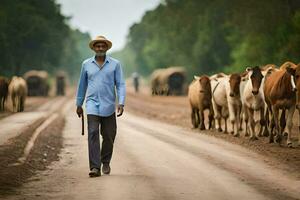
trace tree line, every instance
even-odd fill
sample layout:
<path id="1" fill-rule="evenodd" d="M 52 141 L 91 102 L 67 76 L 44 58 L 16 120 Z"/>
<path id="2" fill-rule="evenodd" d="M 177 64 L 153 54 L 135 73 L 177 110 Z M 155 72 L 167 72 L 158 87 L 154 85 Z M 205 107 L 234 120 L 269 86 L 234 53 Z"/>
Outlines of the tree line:
<path id="1" fill-rule="evenodd" d="M 228 72 L 236 72 L 243 71 L 246 66 L 261 65 L 272 63 L 279 65 L 288 60 L 298 63 L 300 56 L 300 0 L 263 0 L 265 1 L 251 0 L 244 1 L 238 0 L 164 0 L 156 9 L 146 12 L 141 21 L 131 26 L 127 39 L 127 43 L 123 50 L 113 53 L 116 57 L 122 60 L 126 68 L 128 74 L 135 70 L 142 74 L 147 75 L 155 69 L 170 66 L 185 66 L 190 78 L 195 74 L 209 74 L 221 71 Z"/>
<path id="2" fill-rule="evenodd" d="M 27 71 L 32 69 L 41 70 L 45 70 L 53 74 L 58 70 L 65 70 L 71 78 L 79 74 L 82 60 L 92 54 L 88 48 L 88 44 L 90 37 L 88 33 L 83 33 L 78 30 L 71 29 L 68 23 L 69 17 L 66 17 L 61 14 L 60 7 L 54 0 L 28 0 L 24 1 L 18 0 L 1 0 L 0 7 L 0 47 L 1 51 L 0 56 L 0 75 L 9 77 L 13 75 L 22 75 Z"/>

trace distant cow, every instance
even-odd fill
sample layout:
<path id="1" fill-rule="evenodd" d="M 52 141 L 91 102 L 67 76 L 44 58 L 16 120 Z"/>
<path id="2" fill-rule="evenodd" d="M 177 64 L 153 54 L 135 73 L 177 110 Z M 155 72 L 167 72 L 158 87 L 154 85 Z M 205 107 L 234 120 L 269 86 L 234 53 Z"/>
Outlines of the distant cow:
<path id="1" fill-rule="evenodd" d="M 24 77 L 28 86 L 28 96 L 48 96 L 49 87 L 48 80 L 48 74 L 46 71 L 42 71 L 33 70 L 26 72 L 24 75 Z"/>
<path id="2" fill-rule="evenodd" d="M 158 69 L 153 72 L 151 76 L 152 94 L 155 95 L 182 95 L 184 92 L 184 87 L 186 76 L 186 74 L 184 68 L 180 67 L 168 67 L 170 68 L 162 69 Z"/>
<path id="3" fill-rule="evenodd" d="M 205 109 L 209 109 L 209 129 L 211 129 L 212 128 L 213 114 L 212 99 L 211 88 L 210 80 L 208 76 L 204 75 L 200 77 L 196 76 L 194 77 L 195 79 L 189 86 L 188 92 L 188 96 L 192 112 L 191 113 L 191 117 L 192 123 L 194 128 L 197 128 L 200 124 L 200 129 L 203 130 L 205 129 L 204 118 L 204 111 Z"/>
<path id="4" fill-rule="evenodd" d="M 8 92 L 8 87 L 9 83 L 8 79 L 4 77 L 0 77 L 0 111 L 3 111 L 4 110 L 5 102 L 7 98 Z"/>
<path id="5" fill-rule="evenodd" d="M 23 78 L 14 76 L 11 81 L 9 85 L 9 92 L 13 105 L 13 112 L 20 112 L 24 111 L 25 102 L 27 94 L 27 86 L 26 82 Z"/>

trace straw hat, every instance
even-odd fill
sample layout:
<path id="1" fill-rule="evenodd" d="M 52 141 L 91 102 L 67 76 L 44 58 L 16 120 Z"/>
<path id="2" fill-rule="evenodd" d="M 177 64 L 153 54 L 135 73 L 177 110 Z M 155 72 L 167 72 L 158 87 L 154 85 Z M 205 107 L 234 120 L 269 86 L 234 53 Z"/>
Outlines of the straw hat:
<path id="1" fill-rule="evenodd" d="M 92 50 L 94 45 L 94 44 L 98 42 L 105 42 L 107 45 L 109 50 L 112 46 L 112 42 L 107 39 L 103 36 L 96 36 L 96 38 L 91 41 L 90 40 L 89 46 Z"/>

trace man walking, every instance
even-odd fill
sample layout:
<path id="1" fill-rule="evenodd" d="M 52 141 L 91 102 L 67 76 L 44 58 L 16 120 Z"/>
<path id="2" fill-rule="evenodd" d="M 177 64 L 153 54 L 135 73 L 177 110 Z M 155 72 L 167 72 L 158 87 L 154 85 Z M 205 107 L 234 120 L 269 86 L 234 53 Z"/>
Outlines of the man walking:
<path id="1" fill-rule="evenodd" d="M 105 174 L 110 174 L 110 162 L 112 157 L 114 140 L 116 135 L 116 128 L 117 130 L 115 113 L 116 107 L 115 103 L 116 101 L 116 93 L 118 98 L 117 113 L 118 118 L 123 114 L 126 92 L 122 69 L 120 62 L 112 57 L 106 55 L 107 50 L 112 47 L 112 43 L 103 36 L 98 36 L 89 43 L 89 47 L 94 51 L 96 55 L 84 61 L 82 65 L 80 77 L 77 90 L 77 97 L 76 102 L 77 108 L 76 112 L 79 117 L 83 117 L 83 112 L 82 105 L 86 96 L 86 108 L 88 127 L 88 138 L 89 160 L 90 171 L 89 176 L 92 177 L 101 176 L 101 162 L 102 164 L 102 172 Z M 100 131 L 103 139 L 101 151 L 100 149 L 99 130 L 100 125 Z"/>

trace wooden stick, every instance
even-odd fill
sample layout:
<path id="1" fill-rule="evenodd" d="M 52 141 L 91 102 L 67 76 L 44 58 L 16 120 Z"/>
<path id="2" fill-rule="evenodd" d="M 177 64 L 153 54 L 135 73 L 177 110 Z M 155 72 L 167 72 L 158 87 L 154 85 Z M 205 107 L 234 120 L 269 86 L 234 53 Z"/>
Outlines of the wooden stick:
<path id="1" fill-rule="evenodd" d="M 82 118 L 81 116 L 82 122 L 82 135 L 84 135 L 84 116 L 82 112 Z"/>

